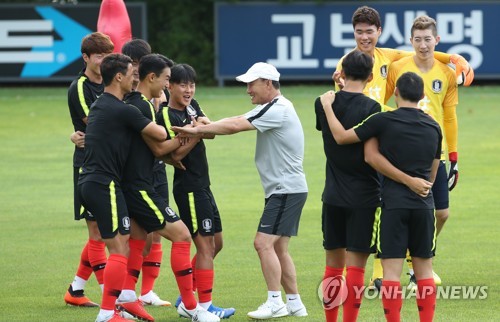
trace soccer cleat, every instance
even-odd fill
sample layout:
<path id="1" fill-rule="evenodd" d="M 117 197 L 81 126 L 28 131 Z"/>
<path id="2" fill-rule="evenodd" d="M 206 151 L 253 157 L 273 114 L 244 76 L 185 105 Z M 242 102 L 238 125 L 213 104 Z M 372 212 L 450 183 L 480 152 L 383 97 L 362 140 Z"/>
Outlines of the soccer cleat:
<path id="1" fill-rule="evenodd" d="M 231 317 L 231 316 L 235 314 L 235 309 L 233 308 L 223 308 L 217 307 L 212 304 L 211 304 L 207 310 L 208 311 L 222 319 L 226 319 Z"/>
<path id="2" fill-rule="evenodd" d="M 190 310 L 185 307 L 184 303 L 181 302 L 178 307 L 177 311 L 180 317 L 189 318 L 193 319 L 192 320 L 192 321 L 203 322 L 219 322 L 220 318 L 212 313 L 204 309 L 198 304 L 196 308 Z"/>
<path id="3" fill-rule="evenodd" d="M 409 281 L 407 289 L 409 290 L 413 290 L 417 288 L 417 282 L 414 274 L 407 273 L 410 277 L 409 276 Z"/>
<path id="4" fill-rule="evenodd" d="M 106 318 L 102 318 L 98 316 L 95 321 L 96 322 L 119 322 L 128 321 L 132 321 L 134 320 L 127 319 L 121 316 L 120 312 L 116 311 L 114 311 L 116 312 L 112 315 Z"/>
<path id="5" fill-rule="evenodd" d="M 175 303 L 175 306 L 177 309 L 182 301 L 182 297 L 179 295 Z"/>
<path id="6" fill-rule="evenodd" d="M 98 307 L 100 306 L 96 303 L 92 302 L 89 298 L 85 296 L 84 291 L 83 289 L 74 291 L 71 284 L 70 285 L 64 297 L 64 300 L 68 305 L 84 307 Z"/>
<path id="7" fill-rule="evenodd" d="M 442 284 L 442 281 L 440 277 L 433 271 L 433 276 L 435 285 L 438 286 Z"/>
<path id="8" fill-rule="evenodd" d="M 373 278 L 373 276 L 370 280 L 368 287 L 369 290 L 375 291 L 380 291 L 382 284 L 382 278 Z"/>
<path id="9" fill-rule="evenodd" d="M 140 296 L 139 299 L 143 305 L 160 306 L 171 306 L 171 302 L 163 300 L 159 298 L 159 297 L 156 293 L 151 290 L 147 294 L 143 295 Z"/>
<path id="10" fill-rule="evenodd" d="M 145 310 L 142 304 L 139 300 L 137 300 L 133 302 L 121 302 L 117 301 L 116 304 L 117 309 L 121 311 L 124 311 L 128 313 L 134 317 L 142 321 L 153 322 L 154 322 L 154 318 Z"/>
<path id="11" fill-rule="evenodd" d="M 274 318 L 281 317 L 289 315 L 289 313 L 286 306 L 283 302 L 279 303 L 273 303 L 268 301 L 260 306 L 257 310 L 247 313 L 248 317 L 255 319 L 259 319 L 261 320 Z"/>
<path id="12" fill-rule="evenodd" d="M 292 316 L 303 317 L 308 316 L 308 314 L 305 306 L 302 304 L 298 307 L 292 307 L 288 302 L 286 306 L 288 313 L 288 315 Z"/>

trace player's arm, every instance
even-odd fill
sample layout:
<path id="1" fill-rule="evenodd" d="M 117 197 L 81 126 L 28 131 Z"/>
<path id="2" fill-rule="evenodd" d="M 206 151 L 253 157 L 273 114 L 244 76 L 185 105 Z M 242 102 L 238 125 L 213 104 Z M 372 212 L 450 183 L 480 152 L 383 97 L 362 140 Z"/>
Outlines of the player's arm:
<path id="1" fill-rule="evenodd" d="M 380 152 L 377 138 L 373 137 L 368 140 L 364 143 L 364 151 L 365 161 L 378 172 L 394 181 L 398 182 L 405 185 L 414 192 L 422 197 L 426 197 L 432 187 L 432 183 L 424 179 L 410 176 L 397 168 L 384 157 Z"/>
<path id="2" fill-rule="evenodd" d="M 444 111 L 443 120 L 444 133 L 446 140 L 448 151 L 448 158 L 450 163 L 450 167 L 448 175 L 448 182 L 449 190 L 452 191 L 458 182 L 459 173 L 458 168 L 458 124 L 456 112 L 456 105 L 451 106 L 445 106 L 443 110 Z"/>
<path id="3" fill-rule="evenodd" d="M 361 141 L 355 132 L 353 128 L 346 130 L 337 118 L 333 112 L 332 105 L 335 99 L 335 93 L 330 90 L 320 96 L 321 103 L 323 107 L 328 123 L 331 132 L 336 142 L 341 145 L 344 144 L 349 144 L 359 142 Z"/>
<path id="4" fill-rule="evenodd" d="M 178 127 L 176 126 L 172 127 L 172 130 L 179 133 L 184 136 L 190 137 L 195 136 L 202 134 L 204 135 L 208 134 L 219 135 L 228 135 L 238 133 L 244 131 L 253 130 L 257 129 L 243 116 L 238 116 L 234 117 L 226 118 L 212 123 L 204 125 L 199 125 L 195 127 Z"/>
<path id="5" fill-rule="evenodd" d="M 167 136 L 166 131 L 164 127 L 160 126 L 153 122 L 150 122 L 147 126 L 142 129 L 141 134 L 144 140 L 155 156 L 159 158 L 170 153 L 182 145 L 180 139 L 172 140 L 166 140 Z"/>

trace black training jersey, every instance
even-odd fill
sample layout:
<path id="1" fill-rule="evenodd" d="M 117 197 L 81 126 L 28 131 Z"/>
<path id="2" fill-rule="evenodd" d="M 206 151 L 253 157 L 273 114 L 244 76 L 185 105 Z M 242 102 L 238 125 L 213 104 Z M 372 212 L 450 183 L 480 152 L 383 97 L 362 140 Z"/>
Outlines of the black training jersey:
<path id="1" fill-rule="evenodd" d="M 75 131 L 79 131 L 86 132 L 86 125 L 83 121 L 84 118 L 88 116 L 90 107 L 95 100 L 104 92 L 104 85 L 91 82 L 84 73 L 86 69 L 83 69 L 75 80 L 71 84 L 68 90 L 68 105 L 73 125 Z M 73 163 L 74 167 L 82 167 L 84 156 L 84 149 L 75 146 L 75 149 L 73 159 Z"/>
<path id="2" fill-rule="evenodd" d="M 364 152 L 363 143 L 344 145 L 338 145 L 331 132 L 319 97 L 315 100 L 316 124 L 316 129 L 322 132 L 324 147 L 324 152 L 326 156 L 326 177 L 325 186 L 322 197 L 323 202 L 334 206 L 354 208 L 376 207 L 380 205 L 380 184 L 376 171 L 364 161 Z M 361 93 L 355 93 L 340 91 L 336 93 L 333 109 L 336 116 L 346 129 L 352 128 L 371 115 L 381 111 L 381 107 L 379 103 Z"/>
<path id="3" fill-rule="evenodd" d="M 144 116 L 136 107 L 126 104 L 114 96 L 108 93 L 104 93 L 92 106 L 88 118 L 88 122 L 85 143 L 85 157 L 79 179 L 79 183 L 90 181 L 107 184 L 112 180 L 117 183 L 121 183 L 124 168 L 130 150 L 132 135 L 135 133 L 140 133 L 151 121 Z"/>
<path id="4" fill-rule="evenodd" d="M 133 133 L 130 149 L 133 152 L 129 154 L 125 167 L 122 183 L 123 189 L 132 189 L 136 190 L 149 189 L 153 187 L 153 168 L 155 160 L 154 154 L 151 151 L 143 139 L 141 133 Z M 156 114 L 153 104 L 143 95 L 139 92 L 133 92 L 125 97 L 125 103 L 135 106 L 141 111 L 143 115 L 151 121 L 156 122 Z"/>
<path id="5" fill-rule="evenodd" d="M 183 165 L 185 166 L 186 170 L 175 168 L 174 175 L 173 190 L 188 192 L 196 191 L 210 186 L 209 171 L 205 145 L 201 139 L 186 156 L 182 160 Z M 199 105 L 193 100 L 189 106 L 182 111 L 169 107 L 163 109 L 161 114 L 158 115 L 158 124 L 165 126 L 171 138 L 175 138 L 175 133 L 169 128 L 172 126 L 184 126 L 190 124 L 192 115 L 196 118 L 205 116 Z"/>
<path id="6" fill-rule="evenodd" d="M 362 142 L 373 136 L 378 138 L 380 152 L 397 168 L 411 176 L 429 180 L 433 159 L 440 159 L 442 134 L 438 123 L 420 109 L 403 107 L 390 112 L 378 113 L 368 118 L 354 130 Z M 382 199 L 385 209 L 434 209 L 434 204 L 432 192 L 425 199 L 419 196 L 407 187 L 388 178 L 383 178 Z"/>

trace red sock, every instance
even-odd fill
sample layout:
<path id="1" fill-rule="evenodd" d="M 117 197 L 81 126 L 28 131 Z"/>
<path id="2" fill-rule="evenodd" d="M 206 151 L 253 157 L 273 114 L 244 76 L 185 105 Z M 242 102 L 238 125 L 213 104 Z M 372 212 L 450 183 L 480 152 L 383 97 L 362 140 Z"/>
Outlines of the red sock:
<path id="1" fill-rule="evenodd" d="M 101 305 L 101 309 L 106 310 L 115 310 L 115 303 L 117 298 L 121 292 L 125 278 L 127 274 L 127 257 L 119 254 L 111 254 L 108 259 L 107 265 L 104 270 L 104 287 L 102 301 Z"/>
<path id="2" fill-rule="evenodd" d="M 417 304 L 419 313 L 420 321 L 425 322 L 432 321 L 434 316 L 436 301 L 436 286 L 433 278 L 429 278 L 427 279 L 423 279 L 417 280 L 417 291 L 418 289 L 417 298 Z"/>
<path id="3" fill-rule="evenodd" d="M 191 265 L 193 270 L 192 278 L 193 276 L 193 291 L 194 293 L 197 289 L 196 278 L 196 262 L 197 258 L 196 254 L 195 254 L 191 261 Z"/>
<path id="4" fill-rule="evenodd" d="M 77 270 L 76 276 L 77 276 L 87 281 L 92 273 L 92 267 L 90 263 L 88 255 L 88 251 L 89 243 L 87 242 L 81 253 L 80 263 Z"/>
<path id="5" fill-rule="evenodd" d="M 382 302 L 385 316 L 387 322 L 400 322 L 400 313 L 402 305 L 402 294 L 401 285 L 399 281 L 390 281 L 383 279 L 381 288 L 382 296 Z"/>
<path id="6" fill-rule="evenodd" d="M 163 252 L 161 243 L 153 243 L 150 250 L 149 254 L 143 259 L 142 272 L 142 278 L 141 295 L 144 295 L 150 292 L 154 288 L 154 284 L 159 274 L 162 260 Z"/>
<path id="7" fill-rule="evenodd" d="M 145 240 L 138 240 L 130 238 L 129 241 L 129 246 L 130 250 L 127 265 L 127 274 L 123 285 L 123 289 L 130 290 L 135 290 L 137 282 L 143 262 L 143 255 L 142 255 L 146 242 Z"/>
<path id="8" fill-rule="evenodd" d="M 89 239 L 88 246 L 88 253 L 89 261 L 91 265 L 97 280 L 100 285 L 104 284 L 104 271 L 106 264 L 107 260 L 105 247 L 105 243 L 101 241 L 97 241 Z"/>
<path id="9" fill-rule="evenodd" d="M 356 321 L 358 315 L 362 300 L 362 292 L 364 284 L 364 275 L 365 269 L 363 268 L 353 266 L 349 266 L 346 270 L 346 282 L 348 293 L 346 300 L 343 305 L 343 322 Z"/>
<path id="10" fill-rule="evenodd" d="M 326 320 L 326 322 L 335 322 L 337 321 L 339 305 L 343 303 L 336 303 L 335 299 L 331 299 L 328 294 L 328 290 L 323 289 L 323 295 L 323 304 Z M 332 277 L 342 276 L 343 272 L 343 268 L 336 268 L 325 266 L 324 278 L 322 279 L 325 280 Z M 333 300 L 335 302 L 331 302 L 329 306 L 324 302 L 329 300 Z"/>
<path id="11" fill-rule="evenodd" d="M 200 303 L 206 303 L 212 301 L 212 293 L 214 277 L 214 269 L 196 269 L 196 278 L 198 289 L 198 297 Z"/>
<path id="12" fill-rule="evenodd" d="M 172 270 L 175 276 L 176 280 L 184 305 L 190 310 L 196 308 L 197 302 L 193 294 L 192 283 L 192 270 L 190 260 L 190 252 L 191 242 L 173 242 L 172 244 L 170 260 Z"/>

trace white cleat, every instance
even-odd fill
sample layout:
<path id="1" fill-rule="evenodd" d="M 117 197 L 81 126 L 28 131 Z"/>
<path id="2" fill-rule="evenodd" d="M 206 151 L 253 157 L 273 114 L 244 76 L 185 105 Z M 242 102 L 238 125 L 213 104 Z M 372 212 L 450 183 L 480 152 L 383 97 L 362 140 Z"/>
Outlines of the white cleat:
<path id="1" fill-rule="evenodd" d="M 177 309 L 178 314 L 182 317 L 189 318 L 194 322 L 220 322 L 220 318 L 204 309 L 198 304 L 196 308 L 191 310 L 190 310 L 186 308 L 183 302 L 181 302 Z"/>
<path id="2" fill-rule="evenodd" d="M 279 303 L 273 303 L 268 301 L 260 306 L 257 310 L 247 313 L 248 317 L 255 319 L 259 319 L 261 320 L 274 318 L 288 316 L 289 314 L 287 307 L 283 302 Z"/>
<path id="3" fill-rule="evenodd" d="M 288 312 L 288 315 L 292 316 L 303 317 L 308 316 L 308 314 L 306 308 L 303 304 L 301 306 L 297 307 L 293 307 L 287 303 L 286 307 Z"/>
<path id="4" fill-rule="evenodd" d="M 159 298 L 159 297 L 156 293 L 151 290 L 147 294 L 139 296 L 139 300 L 144 304 L 142 305 L 161 306 L 171 306 L 171 302 L 163 300 Z"/>

